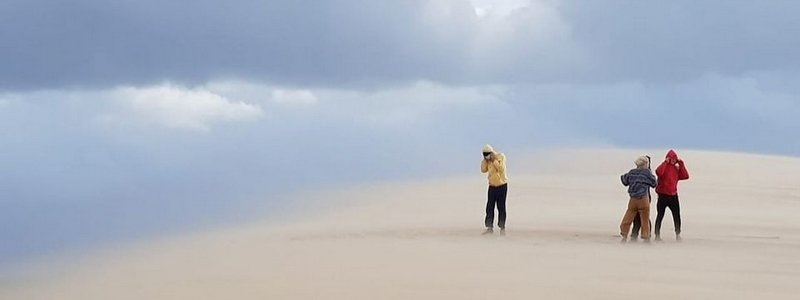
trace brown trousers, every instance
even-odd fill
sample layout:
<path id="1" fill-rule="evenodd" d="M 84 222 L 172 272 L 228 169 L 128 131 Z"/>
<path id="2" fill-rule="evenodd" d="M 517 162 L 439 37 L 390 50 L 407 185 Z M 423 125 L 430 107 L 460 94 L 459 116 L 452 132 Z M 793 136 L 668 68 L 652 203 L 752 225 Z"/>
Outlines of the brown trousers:
<path id="1" fill-rule="evenodd" d="M 623 237 L 627 237 L 634 219 L 638 213 L 641 220 L 642 227 L 641 230 L 641 235 L 643 239 L 649 239 L 651 230 L 649 221 L 650 213 L 650 203 L 648 197 L 646 196 L 640 198 L 630 198 L 627 209 L 620 226 L 621 234 Z"/>

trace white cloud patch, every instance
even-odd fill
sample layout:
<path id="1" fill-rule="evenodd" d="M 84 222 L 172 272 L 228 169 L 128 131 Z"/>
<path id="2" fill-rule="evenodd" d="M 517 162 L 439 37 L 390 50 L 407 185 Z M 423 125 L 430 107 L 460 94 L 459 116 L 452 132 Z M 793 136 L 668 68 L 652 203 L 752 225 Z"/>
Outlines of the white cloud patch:
<path id="1" fill-rule="evenodd" d="M 504 110 L 509 107 L 500 99 L 505 92 L 505 88 L 489 86 L 485 87 L 450 87 L 430 82 L 420 81 L 410 86 L 373 92 L 331 91 L 324 91 L 320 92 L 326 99 L 330 99 L 323 108 L 330 113 L 338 114 L 356 120 L 365 121 L 372 124 L 397 127 L 425 126 L 420 124 L 437 120 L 455 112 L 466 110 L 480 110 L 487 109 Z"/>
<path id="2" fill-rule="evenodd" d="M 318 99 L 314 93 L 308 90 L 292 90 L 276 89 L 271 92 L 271 101 L 281 104 L 292 105 L 312 105 L 317 103 Z"/>
<path id="3" fill-rule="evenodd" d="M 0 94 L 0 108 L 8 107 L 20 101 L 19 97 L 15 95 L 7 94 L 6 95 Z"/>
<path id="4" fill-rule="evenodd" d="M 519 9 L 531 5 L 531 0 L 507 0 L 503 1 L 485 0 L 470 0 L 476 15 L 479 17 L 493 17 L 491 16 L 503 17 L 507 16 Z"/>
<path id="5" fill-rule="evenodd" d="M 401 128 L 419 127 L 423 124 L 441 119 L 454 114 L 487 109 L 508 109 L 508 105 L 501 100 L 507 88 L 503 86 L 456 87 L 428 81 L 419 81 L 406 86 L 375 90 L 331 89 L 301 89 L 255 82 L 231 80 L 210 82 L 203 87 L 222 97 L 239 99 L 249 103 L 256 103 L 268 110 L 271 121 L 295 118 L 335 120 L 349 122 L 363 122 L 365 126 Z"/>
<path id="6" fill-rule="evenodd" d="M 277 108 L 274 105 L 283 106 L 309 106 L 317 104 L 320 100 L 314 91 L 307 89 L 295 89 L 256 82 L 246 81 L 229 80 L 227 81 L 215 81 L 207 83 L 204 87 L 211 92 L 227 98 L 232 98 L 241 100 L 250 103 L 257 103 L 265 107 Z"/>
<path id="7" fill-rule="evenodd" d="M 141 88 L 124 87 L 111 92 L 114 98 L 122 102 L 131 115 L 139 120 L 154 123 L 172 128 L 196 130 L 208 130 L 212 123 L 226 122 L 249 121 L 255 120 L 263 116 L 263 112 L 260 106 L 232 100 L 203 88 L 187 89 L 169 85 Z"/>

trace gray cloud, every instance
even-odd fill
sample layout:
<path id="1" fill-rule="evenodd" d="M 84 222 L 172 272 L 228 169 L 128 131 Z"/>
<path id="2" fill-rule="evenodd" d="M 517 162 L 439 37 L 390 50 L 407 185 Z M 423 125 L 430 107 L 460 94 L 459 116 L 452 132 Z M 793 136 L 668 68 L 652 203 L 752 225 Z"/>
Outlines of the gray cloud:
<path id="1" fill-rule="evenodd" d="M 413 64 L 415 48 L 412 32 L 419 30 L 414 23 L 417 3 L 410 1 L 387 2 L 363 1 L 330 2 L 308 1 L 268 2 L 241 1 L 223 4 L 215 1 L 80 1 L 68 3 L 43 3 L 39 1 L 5 1 L 3 10 L 2 36 L 11 41 L 0 55 L 9 62 L 1 75 L 7 87 L 35 88 L 68 85 L 112 85 L 122 83 L 151 83 L 163 80 L 194 83 L 220 77 L 250 77 L 297 84 L 344 81 L 386 77 L 406 73 L 404 65 Z"/>
<path id="2" fill-rule="evenodd" d="M 622 78 L 677 81 L 699 77 L 711 73 L 739 76 L 758 70 L 794 70 L 800 67 L 800 57 L 792 49 L 800 46 L 799 29 L 800 22 L 797 17 L 798 3 L 791 1 L 758 2 L 754 1 L 709 1 L 702 3 L 687 1 L 656 2 L 648 1 L 633 3 L 625 1 L 603 1 L 588 3 L 571 3 L 562 7 L 562 12 L 572 25 L 574 38 L 585 48 L 591 50 L 595 59 L 591 60 L 598 72 L 614 79 Z"/>
<path id="3" fill-rule="evenodd" d="M 607 1 L 587 3 L 559 1 L 533 1 L 530 6 L 514 10 L 503 17 L 478 17 L 469 1 L 284 1 L 278 2 L 230 1 L 223 4 L 215 1 L 80 1 L 64 2 L 11 0 L 0 3 L 0 33 L 5 45 L 0 51 L 4 66 L 0 74 L 3 90 L 37 89 L 70 86 L 111 86 L 121 84 L 150 84 L 165 81 L 196 84 L 216 79 L 235 78 L 298 86 L 338 86 L 361 87 L 402 84 L 422 79 L 459 85 L 546 82 L 613 82 L 618 80 L 677 81 L 699 77 L 709 73 L 740 75 L 752 71 L 798 69 L 800 58 L 794 50 L 800 45 L 796 1 L 758 1 L 648 2 Z"/>
<path id="4" fill-rule="evenodd" d="M 535 118 L 552 122 L 550 127 L 560 127 L 565 136 L 592 138 L 601 138 L 610 144 L 635 148 L 691 148 L 745 151 L 789 155 L 800 155 L 800 143 L 789 138 L 800 129 L 800 124 L 794 116 L 800 113 L 800 104 L 794 91 L 774 87 L 770 79 L 762 80 L 756 77 L 734 77 L 708 75 L 687 82 L 664 84 L 645 84 L 638 81 L 624 82 L 613 84 L 549 84 L 518 86 L 507 100 L 519 113 Z"/>

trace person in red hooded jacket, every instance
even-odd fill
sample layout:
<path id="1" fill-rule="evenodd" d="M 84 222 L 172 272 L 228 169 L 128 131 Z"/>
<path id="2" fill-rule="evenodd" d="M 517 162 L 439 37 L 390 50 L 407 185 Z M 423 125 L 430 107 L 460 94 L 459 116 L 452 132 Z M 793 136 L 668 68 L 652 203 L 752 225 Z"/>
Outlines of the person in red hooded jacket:
<path id="1" fill-rule="evenodd" d="M 665 214 L 666 208 L 670 209 L 673 218 L 675 231 L 677 240 L 680 241 L 681 225 L 680 208 L 678 194 L 678 181 L 689 179 L 689 174 L 682 159 L 680 159 L 674 150 L 669 150 L 664 161 L 656 169 L 657 180 L 656 193 L 658 194 L 657 211 L 657 216 L 655 224 L 655 241 L 661 241 L 660 233 L 661 225 Z"/>

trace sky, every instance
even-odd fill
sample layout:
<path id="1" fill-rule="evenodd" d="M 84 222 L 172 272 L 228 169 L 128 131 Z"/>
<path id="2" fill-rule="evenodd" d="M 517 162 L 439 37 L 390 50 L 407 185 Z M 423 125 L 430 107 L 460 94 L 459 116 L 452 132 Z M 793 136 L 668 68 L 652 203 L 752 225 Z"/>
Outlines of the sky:
<path id="1" fill-rule="evenodd" d="M 476 155 L 484 143 L 491 143 L 510 157 L 525 156 L 527 149 L 550 147 L 601 147 L 705 149 L 800 156 L 800 53 L 800 3 L 793 1 L 666 1 L 452 0 L 327 1 L 89 0 L 65 1 L 3 0 L 0 9 L 0 236 L 0 264 L 121 239 L 134 239 L 253 218 L 276 218 L 304 201 L 288 195 L 314 187 L 347 185 L 365 181 L 467 174 L 474 171 Z"/>

